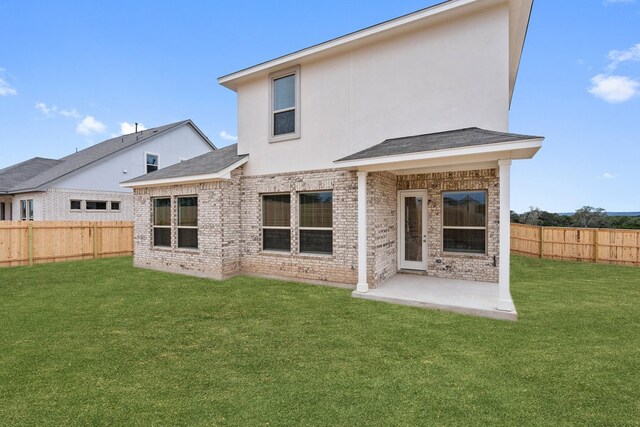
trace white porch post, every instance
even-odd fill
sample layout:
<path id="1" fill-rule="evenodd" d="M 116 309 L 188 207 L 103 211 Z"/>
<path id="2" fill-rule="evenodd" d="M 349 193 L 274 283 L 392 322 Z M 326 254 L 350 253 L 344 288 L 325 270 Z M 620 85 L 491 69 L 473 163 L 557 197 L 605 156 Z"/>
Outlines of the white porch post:
<path id="1" fill-rule="evenodd" d="M 359 292 L 364 293 L 368 292 L 367 273 L 367 172 L 363 171 L 357 171 L 358 183 L 358 281 L 356 291 Z"/>
<path id="2" fill-rule="evenodd" d="M 514 311 L 515 307 L 512 300 L 510 292 L 510 172 L 511 160 L 498 160 L 499 170 L 500 202 L 500 220 L 499 243 L 499 299 L 497 309 L 504 311 Z"/>

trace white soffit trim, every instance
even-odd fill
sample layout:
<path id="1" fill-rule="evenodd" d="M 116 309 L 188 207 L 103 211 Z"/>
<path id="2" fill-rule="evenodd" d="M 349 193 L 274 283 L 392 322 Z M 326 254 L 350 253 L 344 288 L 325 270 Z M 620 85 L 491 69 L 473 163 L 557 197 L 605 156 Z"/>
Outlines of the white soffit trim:
<path id="1" fill-rule="evenodd" d="M 445 166 L 449 164 L 458 164 L 484 162 L 501 159 L 531 159 L 541 147 L 543 138 L 537 138 L 515 142 L 507 142 L 475 146 L 446 149 L 368 158 L 340 161 L 334 161 L 337 167 L 346 169 L 379 170 L 397 170 L 433 166 Z"/>
<path id="2" fill-rule="evenodd" d="M 237 87 L 236 81 L 256 73 L 267 71 L 298 61 L 303 58 L 313 55 L 357 41 L 428 18 L 472 4 L 494 4 L 500 0 L 449 0 L 421 10 L 360 30 L 292 53 L 244 69 L 218 78 L 218 83 L 230 89 L 235 91 Z"/>
<path id="3" fill-rule="evenodd" d="M 226 180 L 231 179 L 230 172 L 248 162 L 249 157 L 248 156 L 224 169 L 216 173 L 166 178 L 152 179 L 143 181 L 129 182 L 130 183 L 124 182 L 119 185 L 125 188 L 135 188 L 154 187 L 186 184 L 211 181 Z"/>

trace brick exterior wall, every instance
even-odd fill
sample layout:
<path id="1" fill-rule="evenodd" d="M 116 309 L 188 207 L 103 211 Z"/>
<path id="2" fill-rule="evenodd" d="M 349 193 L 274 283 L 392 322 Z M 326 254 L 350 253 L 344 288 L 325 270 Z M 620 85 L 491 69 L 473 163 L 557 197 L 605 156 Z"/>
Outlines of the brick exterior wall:
<path id="1" fill-rule="evenodd" d="M 498 282 L 499 248 L 499 180 L 496 169 L 484 169 L 486 170 L 463 171 L 397 176 L 397 190 L 427 189 L 427 229 L 428 243 L 427 274 L 438 277 L 491 282 Z M 487 190 L 487 249 L 486 254 L 469 254 L 442 252 L 442 193 L 446 191 L 463 191 L 466 190 Z"/>
<path id="2" fill-rule="evenodd" d="M 123 192 L 110 192 L 52 188 L 42 192 L 18 194 L 7 199 L 12 202 L 12 220 L 20 220 L 20 200 L 34 199 L 34 220 L 47 221 L 133 221 L 133 194 Z M 107 201 L 107 211 L 84 209 L 86 200 L 95 201 Z M 70 210 L 70 200 L 82 200 L 82 210 Z M 120 210 L 112 211 L 109 204 L 112 201 L 120 202 Z"/>
<path id="3" fill-rule="evenodd" d="M 298 280 L 354 285 L 357 281 L 357 178 L 355 172 L 328 170 L 258 176 L 242 176 L 242 168 L 237 168 L 229 181 L 140 189 L 134 190 L 135 244 L 135 266 L 200 275 L 219 279 L 236 274 L 249 274 Z M 387 172 L 370 173 L 367 180 L 368 234 L 368 281 L 371 287 L 377 287 L 397 272 L 398 260 L 398 190 L 427 189 L 428 266 L 426 274 L 441 277 L 498 282 L 499 184 L 495 169 L 484 170 L 397 176 Z M 441 214 L 443 190 L 487 190 L 488 202 L 487 253 L 483 255 L 443 253 L 442 248 Z M 164 196 L 176 197 L 183 195 L 198 195 L 199 250 L 183 250 L 176 247 L 176 231 L 172 230 L 172 248 L 153 248 L 151 239 L 152 198 Z M 333 255 L 300 254 L 299 249 L 298 226 L 298 194 L 305 191 L 333 191 Z M 286 193 L 291 195 L 291 251 L 286 253 L 263 251 L 261 226 L 262 194 Z M 176 219 L 176 204 L 172 202 L 172 217 Z"/>

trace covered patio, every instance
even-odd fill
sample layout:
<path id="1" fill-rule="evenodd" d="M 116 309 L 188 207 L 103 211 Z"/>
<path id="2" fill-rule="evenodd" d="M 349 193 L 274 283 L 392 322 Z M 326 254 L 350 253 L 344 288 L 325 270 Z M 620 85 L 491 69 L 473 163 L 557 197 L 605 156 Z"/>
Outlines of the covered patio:
<path id="1" fill-rule="evenodd" d="M 517 320 L 517 313 L 510 292 L 510 169 L 513 159 L 531 159 L 542 146 L 543 137 L 506 133 L 474 128 L 391 139 L 336 161 L 338 167 L 356 172 L 358 180 L 358 282 L 353 297 L 456 312 L 505 320 Z M 393 250 L 397 255 L 397 263 L 389 261 Z M 380 186 L 381 174 L 386 174 L 386 184 Z M 397 207 L 389 209 L 388 201 Z M 396 225 L 389 223 L 395 219 Z"/>
<path id="2" fill-rule="evenodd" d="M 517 313 L 514 306 L 512 311 L 497 310 L 499 299 L 499 285 L 495 283 L 481 282 L 441 278 L 409 273 L 398 273 L 389 279 L 379 287 L 370 289 L 366 292 L 354 291 L 352 295 L 356 298 L 452 312 L 502 320 L 517 320 Z"/>

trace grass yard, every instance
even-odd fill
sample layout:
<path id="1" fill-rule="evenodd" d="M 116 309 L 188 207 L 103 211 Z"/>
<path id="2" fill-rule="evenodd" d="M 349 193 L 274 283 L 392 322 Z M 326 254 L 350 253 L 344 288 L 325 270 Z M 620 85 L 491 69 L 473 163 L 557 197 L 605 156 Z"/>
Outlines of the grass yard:
<path id="1" fill-rule="evenodd" d="M 513 257 L 512 291 L 521 319 L 514 323 L 352 299 L 349 290 L 244 277 L 220 282 L 134 269 L 129 258 L 123 258 L 0 269 L 0 419 L 2 424 L 68 425 L 104 424 L 261 425 L 497 425 L 640 425 L 640 268 L 560 262 Z"/>

